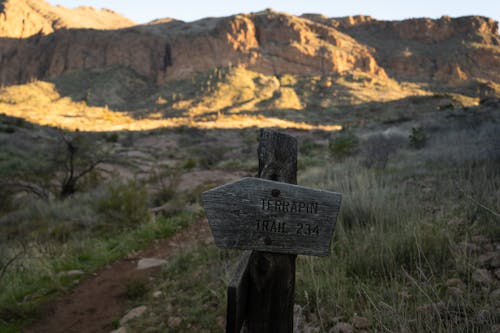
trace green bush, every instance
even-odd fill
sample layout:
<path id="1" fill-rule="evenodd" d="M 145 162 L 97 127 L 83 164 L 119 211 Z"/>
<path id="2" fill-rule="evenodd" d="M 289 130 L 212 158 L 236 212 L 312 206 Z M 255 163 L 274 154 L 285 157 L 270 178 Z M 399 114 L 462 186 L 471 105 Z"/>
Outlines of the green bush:
<path id="1" fill-rule="evenodd" d="M 196 167 L 196 161 L 192 160 L 194 159 L 189 159 L 184 163 L 183 168 L 183 169 L 188 170 L 190 170 Z"/>
<path id="2" fill-rule="evenodd" d="M 144 187 L 136 181 L 133 180 L 126 183 L 112 184 L 109 188 L 106 194 L 97 201 L 97 211 L 103 216 L 105 221 L 108 225 L 115 226 L 117 225 L 121 228 L 133 227 L 134 226 L 148 221 L 150 217 L 147 205 L 148 199 L 147 193 Z"/>
<path id="3" fill-rule="evenodd" d="M 410 147 L 416 149 L 420 149 L 424 148 L 427 142 L 427 136 L 423 128 L 419 127 L 417 128 L 412 128 L 412 131 L 409 137 L 410 142 L 409 143 Z"/>
<path id="4" fill-rule="evenodd" d="M 118 142 L 119 136 L 117 133 L 112 133 L 105 136 L 105 138 L 106 142 L 113 143 L 114 143 Z"/>
<path id="5" fill-rule="evenodd" d="M 329 141 L 329 146 L 328 144 L 329 151 L 332 156 L 337 158 L 342 159 L 350 155 L 352 155 L 356 152 L 359 143 L 357 137 L 353 133 L 349 132 L 345 132 L 340 134 L 336 137 Z"/>

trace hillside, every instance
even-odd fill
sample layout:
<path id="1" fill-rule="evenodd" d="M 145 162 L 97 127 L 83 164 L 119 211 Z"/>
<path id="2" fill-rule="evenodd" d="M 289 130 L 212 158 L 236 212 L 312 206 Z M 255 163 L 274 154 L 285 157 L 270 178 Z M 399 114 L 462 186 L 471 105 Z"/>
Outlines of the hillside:
<path id="1" fill-rule="evenodd" d="M 91 7 L 79 7 L 75 9 L 69 9 L 62 6 L 53 6 L 43 0 L 2 0 L 0 3 L 0 38 L 28 38 L 36 34 L 47 35 L 61 29 L 84 28 L 98 29 L 102 30 L 107 29 L 117 29 L 132 26 L 134 22 L 110 10 L 105 9 L 101 10 L 97 10 Z"/>
<path id="2" fill-rule="evenodd" d="M 209 18 L 189 23 L 171 19 L 157 20 L 145 25 L 110 30 L 77 29 L 79 16 L 74 13 L 92 12 L 96 15 L 85 15 L 85 24 L 110 28 L 116 26 L 117 15 L 84 8 L 69 10 L 44 3 L 27 2 L 4 2 L 4 13 L 31 8 L 41 15 L 25 14 L 30 17 L 53 18 L 56 12 L 60 16 L 50 28 L 27 38 L 3 38 L 0 42 L 0 81 L 5 88 L 0 91 L 0 105 L 3 113 L 27 119 L 34 122 L 74 129 L 100 130 L 137 129 L 190 125 L 205 128 L 247 127 L 264 122 L 279 124 L 275 119 L 285 119 L 278 127 L 311 128 L 319 124 L 337 127 L 353 104 L 378 108 L 370 104 L 427 96 L 434 106 L 433 95 L 454 94 L 458 106 L 477 105 L 482 98 L 500 96 L 500 40 L 497 21 L 482 17 L 441 18 L 437 20 L 415 19 L 396 22 L 380 21 L 367 17 L 329 18 L 314 14 L 305 14 L 300 17 L 268 10 L 256 13 L 219 18 Z M 48 90 L 53 99 L 41 103 L 33 92 Z M 9 30 L 9 21 L 13 15 L 4 15 L 0 30 Z M 24 91 L 35 97 L 27 100 Z M 50 115 L 43 111 L 53 106 Z M 140 125 L 139 119 L 149 123 Z M 18 32 L 23 37 L 31 34 Z M 40 26 L 34 18 L 32 24 Z M 65 114 L 78 115 L 69 118 Z"/>

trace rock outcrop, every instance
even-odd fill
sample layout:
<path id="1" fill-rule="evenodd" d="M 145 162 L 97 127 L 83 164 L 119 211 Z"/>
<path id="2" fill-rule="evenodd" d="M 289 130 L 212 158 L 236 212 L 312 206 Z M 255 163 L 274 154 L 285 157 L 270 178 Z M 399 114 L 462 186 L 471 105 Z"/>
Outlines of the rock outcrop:
<path id="1" fill-rule="evenodd" d="M 37 34 L 42 34 L 46 35 L 60 29 L 77 28 L 110 29 L 115 29 L 127 27 L 134 25 L 134 22 L 110 10 L 105 9 L 101 10 L 97 10 L 91 7 L 81 7 L 74 9 L 70 9 L 60 6 L 53 6 L 42 0 L 2 0 L 0 3 L 0 38 L 27 38 Z"/>
<path id="2" fill-rule="evenodd" d="M 0 41 L 0 84 L 7 85 L 24 83 L 34 79 L 47 79 L 80 69 L 100 69 L 117 65 L 127 67 L 159 84 L 169 81 L 189 78 L 198 73 L 225 66 L 238 65 L 268 75 L 280 76 L 284 74 L 307 75 L 339 75 L 352 72 L 360 72 L 373 77 L 428 83 L 436 82 L 452 86 L 466 85 L 473 82 L 488 86 L 500 80 L 500 41 L 497 22 L 483 17 L 442 18 L 438 20 L 416 19 L 395 22 L 379 21 L 367 16 L 348 17 L 339 19 L 310 14 L 299 17 L 270 11 L 220 18 L 210 18 L 190 23 L 170 19 L 158 20 L 145 25 L 128 27 L 131 23 L 115 14 L 86 8 L 71 10 L 51 6 L 38 0 L 6 0 L 0 16 L 0 31 L 4 36 Z M 17 25 L 9 23 L 22 18 L 23 24 Z M 92 27 L 96 29 L 74 29 L 77 27 Z M 77 14 L 90 11 L 92 15 Z"/>
<path id="3" fill-rule="evenodd" d="M 258 13 L 217 19 L 207 19 L 189 24 L 177 21 L 170 21 L 110 31 L 82 29 L 63 29 L 46 36 L 40 33 L 26 39 L 4 39 L 0 58 L 0 79 L 2 84 L 6 85 L 54 77 L 80 68 L 93 69 L 116 65 L 126 66 L 160 83 L 167 81 L 187 78 L 198 72 L 206 71 L 218 66 L 241 65 L 260 72 L 278 76 L 285 73 L 302 75 L 309 74 L 335 74 L 351 71 L 360 71 L 373 75 L 385 77 L 385 71 L 379 66 L 368 48 L 358 43 L 350 37 L 332 28 L 302 18 L 271 12 Z"/>
<path id="4" fill-rule="evenodd" d="M 373 54 L 379 65 L 383 67 L 389 75 L 399 80 L 423 82 L 436 82 L 453 86 L 458 86 L 468 84 L 472 81 L 486 82 L 490 81 L 498 82 L 500 78 L 500 40 L 498 32 L 498 22 L 485 17 L 473 16 L 454 18 L 444 16 L 436 20 L 426 18 L 397 21 L 379 21 L 367 16 L 359 16 L 343 18 L 329 18 L 319 15 L 308 14 L 303 17 L 335 28 L 350 36 L 362 44 L 372 47 L 375 51 Z"/>

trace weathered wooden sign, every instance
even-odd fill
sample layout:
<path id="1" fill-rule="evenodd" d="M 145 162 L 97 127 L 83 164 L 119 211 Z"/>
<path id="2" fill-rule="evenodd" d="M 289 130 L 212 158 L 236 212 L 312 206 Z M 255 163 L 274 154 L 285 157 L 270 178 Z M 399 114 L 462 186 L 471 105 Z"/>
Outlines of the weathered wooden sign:
<path id="1" fill-rule="evenodd" d="M 329 254 L 330 243 L 341 202 L 341 195 L 334 192 L 312 189 L 300 186 L 257 178 L 244 178 L 238 181 L 218 187 L 203 193 L 203 203 L 214 238 L 217 246 L 225 248 L 234 248 L 278 253 L 299 254 L 325 256 Z"/>
<path id="2" fill-rule="evenodd" d="M 254 250 L 243 255 L 228 288 L 227 333 L 239 333 L 244 324 L 247 333 L 293 333 L 293 324 L 296 254 L 302 254 L 323 256 L 328 255 L 330 242 L 341 202 L 341 195 L 333 192 L 311 189 L 295 185 L 297 181 L 297 140 L 291 136 L 271 130 L 264 129 L 260 131 L 258 153 L 259 165 L 258 178 L 246 178 L 208 191 L 203 194 L 203 203 L 216 245 L 222 247 Z"/>

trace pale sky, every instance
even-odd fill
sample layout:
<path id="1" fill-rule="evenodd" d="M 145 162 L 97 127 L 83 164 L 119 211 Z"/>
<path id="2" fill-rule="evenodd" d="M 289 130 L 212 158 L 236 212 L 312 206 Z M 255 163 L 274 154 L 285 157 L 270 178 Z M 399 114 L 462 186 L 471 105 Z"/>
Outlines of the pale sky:
<path id="1" fill-rule="evenodd" d="M 226 16 L 241 13 L 247 13 L 259 11 L 269 7 L 275 10 L 299 15 L 303 13 L 319 13 L 331 17 L 336 17 L 363 14 L 379 19 L 396 20 L 415 17 L 423 17 L 438 18 L 445 14 L 453 17 L 471 15 L 478 15 L 490 17 L 496 20 L 500 20 L 500 0 L 329 0 L 273 0 L 269 1 L 253 0 L 127 0 L 47 0 L 53 4 L 59 4 L 71 8 L 84 5 L 99 8 L 106 8 L 111 9 L 139 23 L 145 23 L 155 19 L 168 17 L 187 21 L 191 21 L 210 16 Z"/>

